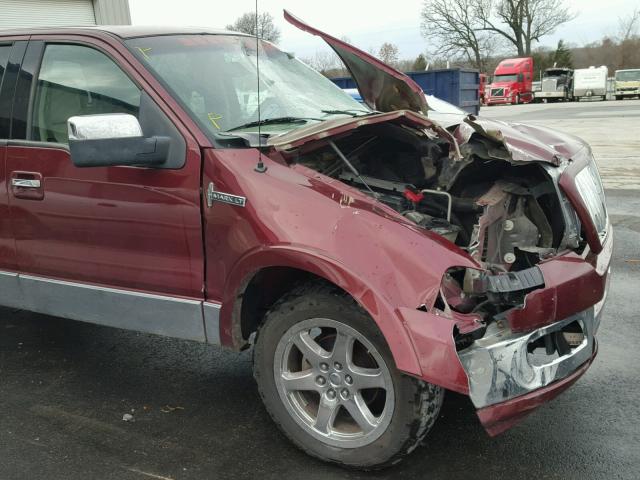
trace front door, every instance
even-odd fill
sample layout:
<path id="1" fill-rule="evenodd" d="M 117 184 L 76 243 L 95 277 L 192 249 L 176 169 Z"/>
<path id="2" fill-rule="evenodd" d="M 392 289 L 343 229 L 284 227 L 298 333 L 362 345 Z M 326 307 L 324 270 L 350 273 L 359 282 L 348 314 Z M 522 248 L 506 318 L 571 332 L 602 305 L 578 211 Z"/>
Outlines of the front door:
<path id="1" fill-rule="evenodd" d="M 16 268 L 15 247 L 9 212 L 8 202 L 6 162 L 7 145 L 10 134 L 10 116 L 15 83 L 27 42 L 25 40 L 11 41 L 0 39 L 0 302 L 2 301 L 5 284 L 13 281 Z"/>
<path id="2" fill-rule="evenodd" d="M 198 154 L 182 152 L 185 160 L 181 168 L 98 167 L 77 169 L 71 162 L 68 146 L 67 119 L 72 116 L 111 113 L 126 113 L 148 118 L 151 114 L 142 110 L 143 87 L 118 64 L 118 55 L 105 46 L 76 43 L 30 42 L 16 91 L 12 135 L 6 154 L 10 212 L 15 240 L 18 267 L 23 277 L 51 280 L 46 291 L 50 293 L 53 284 L 58 296 L 51 301 L 69 301 L 63 312 L 49 311 L 44 312 L 76 318 L 81 316 L 83 309 L 68 306 L 76 301 L 92 303 L 97 296 L 104 301 L 106 310 L 123 298 L 135 303 L 132 296 L 118 297 L 122 290 L 140 293 L 146 299 L 182 297 L 183 303 L 203 298 L 203 258 L 199 186 L 201 162 Z M 46 310 L 31 291 L 31 310 Z M 96 322 L 121 326 L 127 320 L 101 321 L 99 317 Z M 187 144 L 182 137 L 174 146 L 186 151 Z M 130 325 L 135 329 L 157 331 L 151 326 Z M 167 125 L 167 117 L 149 124 Z M 153 115 L 162 115 L 162 111 L 155 105 Z M 89 315 L 96 315 L 91 306 L 85 306 Z M 169 331 L 158 331 L 169 335 L 182 336 Z M 154 321 L 152 315 L 143 322 Z M 29 58 L 37 58 L 31 66 Z M 144 134 L 145 124 L 141 119 Z"/>

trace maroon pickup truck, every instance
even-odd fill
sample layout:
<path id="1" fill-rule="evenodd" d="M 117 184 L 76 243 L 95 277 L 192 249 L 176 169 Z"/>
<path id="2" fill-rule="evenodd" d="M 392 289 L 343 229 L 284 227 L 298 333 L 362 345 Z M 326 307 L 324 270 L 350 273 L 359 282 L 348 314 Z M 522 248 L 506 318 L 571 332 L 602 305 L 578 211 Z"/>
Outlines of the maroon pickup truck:
<path id="1" fill-rule="evenodd" d="M 329 43 L 350 70 L 365 104 L 359 103 L 290 54 L 254 37 L 223 31 L 126 27 L 5 31 L 0 38 L 0 304 L 66 318 L 220 345 L 237 350 L 253 348 L 254 372 L 259 391 L 273 420 L 296 445 L 315 457 L 354 467 L 376 468 L 395 463 L 416 447 L 437 419 L 446 388 L 469 396 L 490 435 L 498 434 L 575 382 L 588 368 L 597 353 L 596 335 L 607 290 L 612 238 L 601 181 L 589 146 L 579 139 L 538 126 L 504 123 L 433 109 L 416 83 L 377 59 L 286 14 L 287 21 Z"/>

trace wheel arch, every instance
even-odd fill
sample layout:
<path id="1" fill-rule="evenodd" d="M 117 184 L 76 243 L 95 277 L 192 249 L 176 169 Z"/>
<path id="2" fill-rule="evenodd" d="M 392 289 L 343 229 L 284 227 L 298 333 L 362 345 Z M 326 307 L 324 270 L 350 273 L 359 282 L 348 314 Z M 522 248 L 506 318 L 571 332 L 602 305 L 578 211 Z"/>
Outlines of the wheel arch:
<path id="1" fill-rule="evenodd" d="M 397 368 L 412 375 L 421 376 L 421 368 L 411 340 L 397 309 L 385 300 L 381 292 L 377 292 L 362 278 L 338 262 L 318 252 L 310 251 L 292 246 L 255 250 L 243 257 L 236 265 L 228 277 L 220 315 L 220 336 L 222 344 L 237 350 L 245 349 L 249 344 L 249 337 L 256 330 L 270 305 L 289 291 L 301 281 L 319 281 L 328 282 L 340 289 L 355 300 L 369 315 L 383 334 L 394 358 Z"/>

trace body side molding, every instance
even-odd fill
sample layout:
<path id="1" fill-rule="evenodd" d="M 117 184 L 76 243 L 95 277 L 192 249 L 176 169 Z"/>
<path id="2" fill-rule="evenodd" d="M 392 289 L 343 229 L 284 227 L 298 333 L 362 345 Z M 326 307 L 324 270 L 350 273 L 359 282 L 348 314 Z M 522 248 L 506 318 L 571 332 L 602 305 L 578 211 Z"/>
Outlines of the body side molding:
<path id="1" fill-rule="evenodd" d="M 219 317 L 220 305 L 215 303 L 86 284 L 10 272 L 0 272 L 0 305 L 101 325 L 214 344 L 220 344 L 219 325 Z"/>

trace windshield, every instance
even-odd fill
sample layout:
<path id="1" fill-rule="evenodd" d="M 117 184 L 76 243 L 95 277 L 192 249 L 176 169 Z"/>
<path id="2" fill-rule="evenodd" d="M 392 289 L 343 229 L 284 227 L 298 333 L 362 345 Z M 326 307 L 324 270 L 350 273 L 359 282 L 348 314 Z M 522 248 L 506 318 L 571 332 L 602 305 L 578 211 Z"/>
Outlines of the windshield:
<path id="1" fill-rule="evenodd" d="M 619 81 L 640 81 L 640 70 L 633 70 L 631 71 L 622 71 L 616 72 L 615 78 Z"/>
<path id="2" fill-rule="evenodd" d="M 552 77 L 565 76 L 569 74 L 569 72 L 565 70 L 548 70 L 544 72 L 543 77 Z"/>
<path id="3" fill-rule="evenodd" d="M 214 137 L 229 130 L 255 129 L 257 125 L 246 125 L 258 121 L 258 98 L 260 98 L 260 120 L 279 119 L 279 121 L 263 123 L 263 131 L 275 130 L 280 132 L 299 127 L 310 121 L 321 121 L 335 115 L 355 115 L 369 113 L 357 102 L 327 79 L 292 56 L 279 50 L 270 43 L 261 41 L 258 46 L 260 82 L 259 97 L 256 66 L 256 38 L 237 35 L 170 35 L 132 39 L 126 42 L 137 56 L 166 86 L 206 131 Z"/>
<path id="4" fill-rule="evenodd" d="M 493 81 L 494 83 L 503 82 L 517 82 L 517 78 L 519 76 L 516 74 L 506 74 L 504 75 L 495 75 Z"/>

